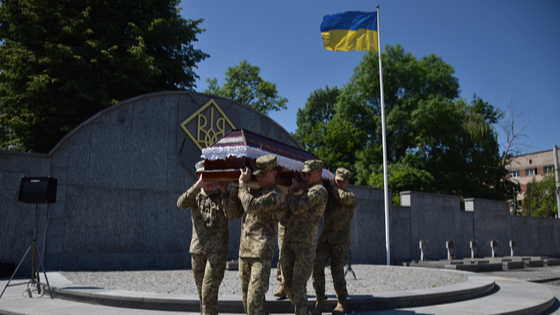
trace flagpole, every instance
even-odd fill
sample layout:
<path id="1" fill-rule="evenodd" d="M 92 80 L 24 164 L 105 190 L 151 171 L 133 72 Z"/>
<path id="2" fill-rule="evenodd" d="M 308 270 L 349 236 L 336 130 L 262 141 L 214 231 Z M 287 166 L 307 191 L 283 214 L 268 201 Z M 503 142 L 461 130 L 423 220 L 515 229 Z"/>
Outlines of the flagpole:
<path id="1" fill-rule="evenodd" d="M 382 59 L 380 37 L 379 6 L 377 6 L 377 39 L 378 49 L 379 63 L 380 85 L 381 112 L 382 120 L 382 133 L 383 155 L 383 167 L 384 189 L 385 218 L 386 256 L 386 264 L 390 266 L 390 229 L 389 210 L 390 200 L 388 190 L 387 162 L 386 130 L 385 125 L 384 97 L 383 82 Z"/>

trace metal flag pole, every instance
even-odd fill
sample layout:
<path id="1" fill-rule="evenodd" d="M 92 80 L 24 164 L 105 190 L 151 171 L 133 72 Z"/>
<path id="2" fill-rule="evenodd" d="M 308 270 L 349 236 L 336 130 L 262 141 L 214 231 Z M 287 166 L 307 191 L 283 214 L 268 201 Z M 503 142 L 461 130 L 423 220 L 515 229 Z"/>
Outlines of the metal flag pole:
<path id="1" fill-rule="evenodd" d="M 390 235 L 389 204 L 390 200 L 388 190 L 387 163 L 386 129 L 385 126 L 384 98 L 383 82 L 382 59 L 380 37 L 379 6 L 377 6 L 377 39 L 378 49 L 379 63 L 380 85 L 381 110 L 382 122 L 382 132 L 383 154 L 383 165 L 384 187 L 385 220 L 386 244 L 386 264 L 390 266 Z"/>
<path id="2" fill-rule="evenodd" d="M 556 145 L 554 145 L 553 148 L 554 165 L 555 179 L 555 183 L 557 202 L 557 213 L 555 217 L 558 218 L 560 217 L 559 215 L 560 211 L 560 173 L 558 155 L 558 150 Z"/>

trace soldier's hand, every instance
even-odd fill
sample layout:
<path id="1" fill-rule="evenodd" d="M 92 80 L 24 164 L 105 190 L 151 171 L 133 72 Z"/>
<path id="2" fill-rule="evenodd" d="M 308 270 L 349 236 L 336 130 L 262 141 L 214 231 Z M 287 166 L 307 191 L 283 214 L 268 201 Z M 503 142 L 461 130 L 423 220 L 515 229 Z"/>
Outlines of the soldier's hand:
<path id="1" fill-rule="evenodd" d="M 247 183 L 251 180 L 251 169 L 247 168 L 243 168 L 245 169 L 241 169 L 241 173 L 239 178 L 239 182 L 240 184 Z"/>
<path id="2" fill-rule="evenodd" d="M 197 188 L 202 188 L 204 183 L 202 177 L 202 173 L 199 173 L 198 177 L 199 177 L 197 182 L 195 184 Z"/>
<path id="3" fill-rule="evenodd" d="M 294 192 L 297 192 L 299 189 L 299 185 L 296 179 L 294 178 L 291 179 L 292 183 L 290 187 L 290 190 Z"/>

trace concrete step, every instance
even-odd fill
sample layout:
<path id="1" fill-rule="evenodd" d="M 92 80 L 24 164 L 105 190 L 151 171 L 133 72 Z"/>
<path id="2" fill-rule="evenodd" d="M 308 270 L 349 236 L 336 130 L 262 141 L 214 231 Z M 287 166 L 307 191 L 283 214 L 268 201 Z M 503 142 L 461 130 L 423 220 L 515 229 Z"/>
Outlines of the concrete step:
<path id="1" fill-rule="evenodd" d="M 450 302 L 472 298 L 483 295 L 492 290 L 494 283 L 493 277 L 471 273 L 464 273 L 468 277 L 467 281 L 451 285 L 426 289 L 392 292 L 383 292 L 374 294 L 352 295 L 347 300 L 349 309 L 359 311 L 416 306 Z M 53 294 L 58 298 L 73 301 L 128 308 L 174 311 L 194 312 L 199 310 L 199 303 L 198 296 L 190 295 L 163 294 L 117 290 L 109 290 L 72 285 L 70 286 L 53 286 Z M 244 309 L 240 296 L 222 295 L 218 302 L 219 312 L 244 313 Z M 268 310 L 272 313 L 292 313 L 295 309 L 288 299 L 279 300 L 272 295 L 273 292 L 269 292 L 266 297 Z M 328 310 L 334 309 L 336 305 L 336 296 L 328 296 L 327 305 Z M 314 306 L 315 296 L 309 296 L 308 304 L 311 310 Z"/>
<path id="2" fill-rule="evenodd" d="M 560 304 L 556 298 L 554 293 L 549 286 L 504 278 L 496 278 L 496 287 L 488 294 L 482 297 L 465 301 L 418 307 L 393 309 L 374 312 L 365 312 L 360 314 L 392 315 L 413 314 L 446 315 L 451 314 L 486 315 L 495 314 L 510 315 L 530 315 L 549 314 L 560 315 L 557 308 Z M 560 294 L 560 289 L 556 291 Z"/>
<path id="3" fill-rule="evenodd" d="M 465 282 L 453 285 L 424 290 L 381 293 L 373 295 L 354 296 L 349 299 L 349 309 L 354 314 L 390 314 L 394 315 L 411 314 L 431 314 L 435 315 L 450 314 L 505 314 L 560 315 L 560 303 L 554 296 L 560 294 L 560 287 L 556 287 L 517 280 L 475 274 L 465 273 L 472 282 Z M 61 299 L 50 299 L 47 294 L 42 297 L 36 296 L 31 299 L 21 293 L 25 291 L 27 281 L 17 280 L 8 288 L 6 293 L 0 300 L 0 314 L 61 315 L 102 314 L 137 315 L 170 315 L 180 311 L 149 310 L 93 304 L 102 300 L 90 300 L 90 303 L 83 303 Z M 102 289 L 87 288 L 74 285 L 56 273 L 48 273 L 49 279 L 53 287 L 63 287 L 68 291 L 79 291 L 83 297 L 88 292 L 102 295 Z M 124 301 L 139 302 L 130 291 L 105 290 L 104 296 L 109 299 L 117 297 Z M 465 300 L 458 300 L 466 297 L 465 292 L 487 288 L 491 288 L 484 294 Z M 270 314 L 288 313 L 274 309 L 274 301 L 267 298 Z M 163 295 L 157 298 L 161 304 L 177 299 L 173 296 Z M 220 299 L 227 303 L 231 302 L 240 303 L 239 297 L 233 299 L 221 296 Z M 233 314 L 235 309 L 222 309 L 219 314 Z M 147 301 L 156 298 L 157 294 L 143 294 Z M 193 311 L 181 311 L 182 314 L 199 314 L 199 309 Z M 7 281 L 0 281 L 0 286 L 4 287 Z M 294 309 L 290 307 L 289 313 L 293 313 Z M 329 302 L 334 303 L 334 299 L 330 298 Z M 310 297 L 310 303 L 314 298 Z"/>

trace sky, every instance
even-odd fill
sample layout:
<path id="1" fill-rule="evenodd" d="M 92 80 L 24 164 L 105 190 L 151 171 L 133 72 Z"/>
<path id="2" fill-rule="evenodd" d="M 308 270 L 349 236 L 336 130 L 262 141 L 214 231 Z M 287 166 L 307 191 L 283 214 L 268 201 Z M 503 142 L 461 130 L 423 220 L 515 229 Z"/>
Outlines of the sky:
<path id="1" fill-rule="evenodd" d="M 200 78 L 196 83 L 196 91 L 201 92 L 207 87 L 206 78 L 217 78 L 220 85 L 224 84 L 226 68 L 235 66 L 244 60 L 261 69 L 260 77 L 275 84 L 279 95 L 288 99 L 287 110 L 269 112 L 269 116 L 291 133 L 297 129 L 296 119 L 298 109 L 304 107 L 308 97 L 314 90 L 337 86 L 341 88 L 349 82 L 355 68 L 361 61 L 365 52 L 332 52 L 323 47 L 320 31 L 323 16 L 348 11 L 374 12 L 379 5 L 380 36 L 381 46 L 401 44 L 405 51 L 419 58 L 433 53 L 455 68 L 461 91 L 460 96 L 470 102 L 474 93 L 488 103 L 507 112 L 510 102 L 519 117 L 514 126 L 516 132 L 524 125 L 521 154 L 549 150 L 555 145 L 560 145 L 560 1 L 477 0 L 461 1 L 378 0 L 374 1 L 299 0 L 267 1 L 258 0 L 230 1 L 221 0 L 209 1 L 181 0 L 182 16 L 188 19 L 205 19 L 200 27 L 207 30 L 199 36 L 193 47 L 211 55 L 199 64 L 195 72 Z M 499 135 L 499 144 L 506 144 L 505 132 L 501 128 L 503 120 L 495 128 Z"/>

